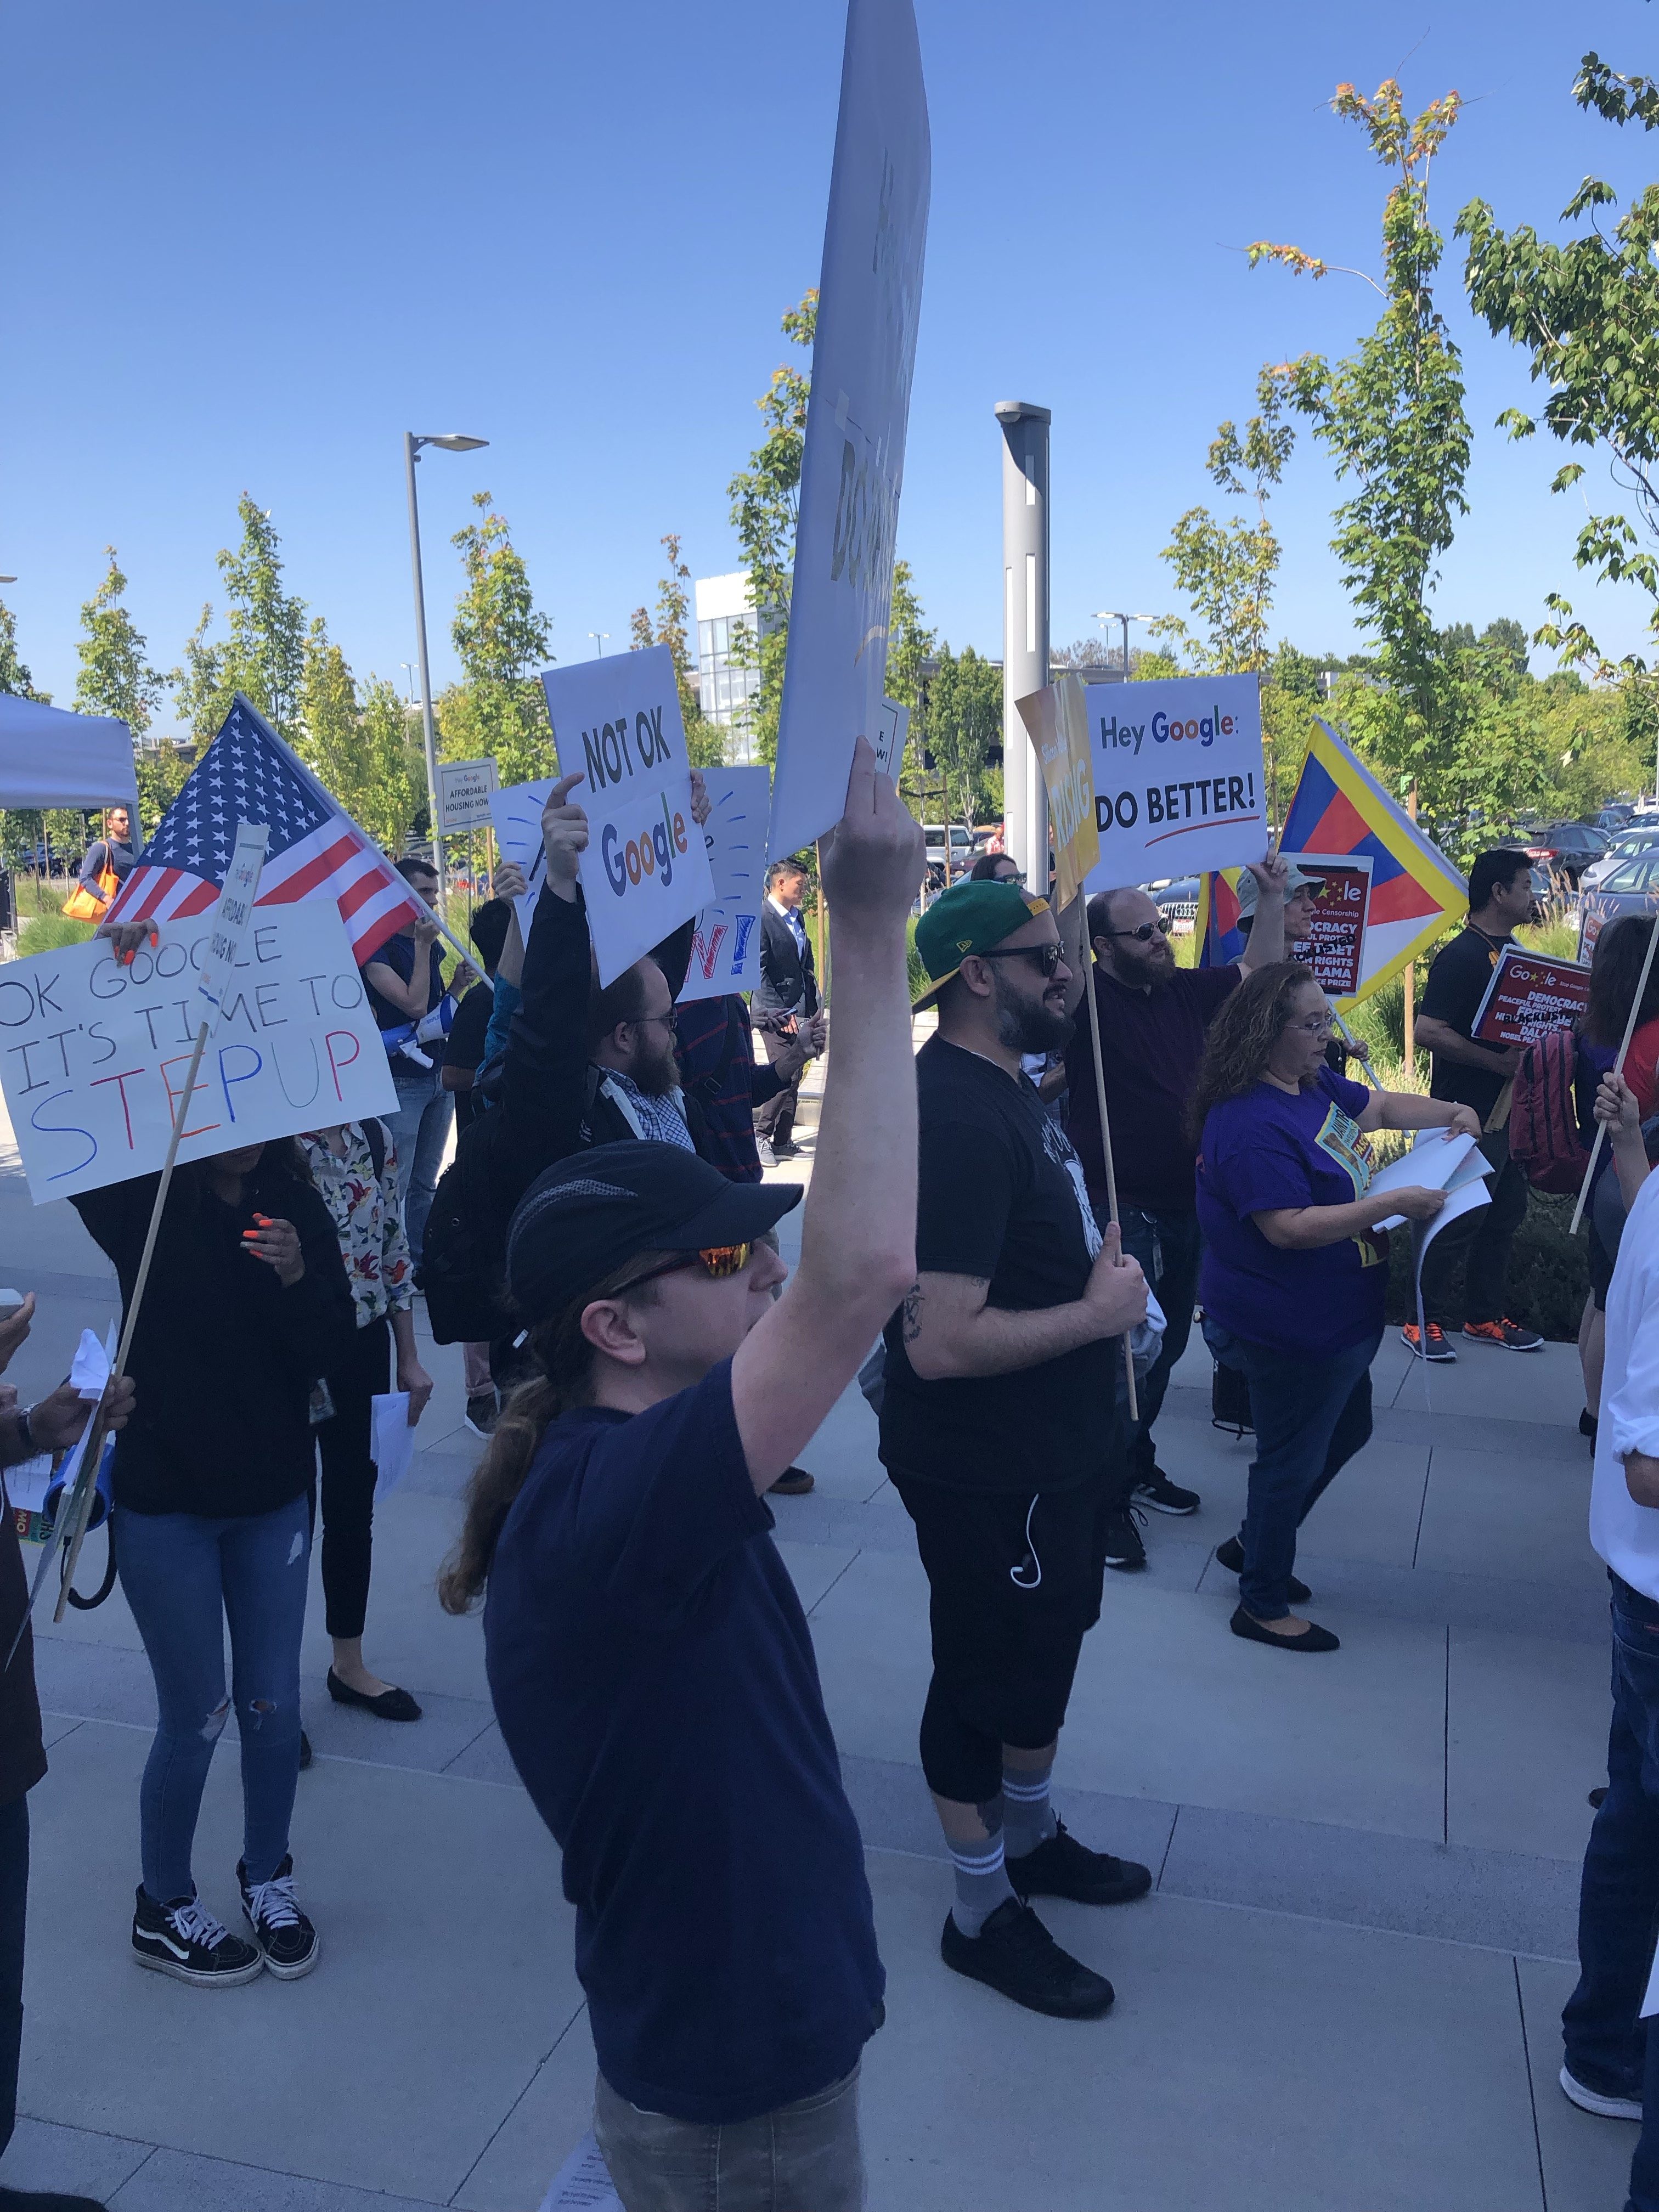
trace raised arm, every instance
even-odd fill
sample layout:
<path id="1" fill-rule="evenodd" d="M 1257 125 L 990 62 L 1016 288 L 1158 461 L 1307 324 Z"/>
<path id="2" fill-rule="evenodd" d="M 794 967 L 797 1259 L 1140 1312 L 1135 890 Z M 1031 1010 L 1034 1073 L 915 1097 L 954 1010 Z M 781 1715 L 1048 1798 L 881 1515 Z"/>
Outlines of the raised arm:
<path id="1" fill-rule="evenodd" d="M 738 1425 L 755 1490 L 764 1492 L 811 1438 L 867 1355 L 874 1338 L 915 1278 L 917 1120 L 904 922 L 924 869 L 922 836 L 887 778 L 876 774 L 872 748 L 859 739 L 842 822 L 823 846 L 836 991 L 836 1045 L 830 1066 L 811 1186 L 805 1206 L 801 1263 L 781 1297 L 749 1334 L 732 1361 L 732 1395 Z"/>

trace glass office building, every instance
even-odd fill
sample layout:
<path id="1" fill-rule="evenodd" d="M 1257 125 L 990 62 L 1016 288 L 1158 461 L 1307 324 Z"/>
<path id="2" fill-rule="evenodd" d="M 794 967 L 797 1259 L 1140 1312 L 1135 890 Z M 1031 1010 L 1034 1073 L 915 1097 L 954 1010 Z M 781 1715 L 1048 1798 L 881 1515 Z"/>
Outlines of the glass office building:
<path id="1" fill-rule="evenodd" d="M 762 635 L 775 627 L 777 617 L 769 611 L 757 616 L 750 600 L 750 577 L 745 570 L 694 582 L 699 702 L 704 719 L 730 732 L 726 756 L 733 765 L 751 763 L 755 757 L 750 704 L 761 685 L 756 648 L 757 629 Z"/>

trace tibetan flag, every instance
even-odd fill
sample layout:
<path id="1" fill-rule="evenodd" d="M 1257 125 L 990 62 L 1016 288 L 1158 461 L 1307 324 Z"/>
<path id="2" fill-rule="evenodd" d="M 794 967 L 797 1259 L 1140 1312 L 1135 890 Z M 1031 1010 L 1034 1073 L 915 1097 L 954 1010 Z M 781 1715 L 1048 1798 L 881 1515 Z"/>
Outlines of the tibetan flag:
<path id="1" fill-rule="evenodd" d="M 108 910 L 110 921 L 187 918 L 210 912 L 217 903 L 234 846 L 238 820 L 269 824 L 269 841 L 256 908 L 327 896 L 335 899 L 360 966 L 392 934 L 424 912 L 401 875 L 240 692 L 222 728 L 199 759 Z"/>
<path id="2" fill-rule="evenodd" d="M 1467 911 L 1467 880 L 1390 797 L 1335 732 L 1320 720 L 1278 843 L 1280 854 L 1367 855 L 1373 862 L 1360 988 L 1351 1004 L 1368 996 L 1401 971 Z"/>
<path id="3" fill-rule="evenodd" d="M 1240 906 L 1237 886 L 1242 870 L 1231 869 L 1201 875 L 1194 926 L 1198 945 L 1196 965 L 1200 969 L 1219 968 L 1238 961 L 1249 940 L 1238 927 Z"/>

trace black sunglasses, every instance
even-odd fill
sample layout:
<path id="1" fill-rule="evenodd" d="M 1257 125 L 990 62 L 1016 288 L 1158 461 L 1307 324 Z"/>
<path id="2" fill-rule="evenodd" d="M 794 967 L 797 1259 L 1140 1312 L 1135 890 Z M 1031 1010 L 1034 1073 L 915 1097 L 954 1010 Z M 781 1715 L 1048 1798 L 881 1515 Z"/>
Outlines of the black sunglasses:
<path id="1" fill-rule="evenodd" d="M 1115 937 L 1131 938 L 1144 943 L 1150 942 L 1155 933 L 1168 937 L 1169 925 L 1160 919 L 1155 921 L 1144 923 L 1131 930 L 1109 930 L 1097 933 Z"/>
<path id="2" fill-rule="evenodd" d="M 1041 945 L 1016 948 L 1000 948 L 978 952 L 971 956 L 981 959 L 1028 958 L 1036 961 L 1045 977 L 1053 977 L 1061 959 L 1063 945 L 1056 940 Z"/>

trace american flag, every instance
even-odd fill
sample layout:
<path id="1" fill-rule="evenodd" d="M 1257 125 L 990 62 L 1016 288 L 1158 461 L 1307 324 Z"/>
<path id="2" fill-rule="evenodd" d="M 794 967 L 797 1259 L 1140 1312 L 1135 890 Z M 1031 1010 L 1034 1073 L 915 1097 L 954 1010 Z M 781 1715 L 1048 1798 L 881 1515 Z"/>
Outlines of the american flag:
<path id="1" fill-rule="evenodd" d="M 110 921 L 187 918 L 210 911 L 217 902 L 233 852 L 239 820 L 268 825 L 270 836 L 257 906 L 278 905 L 325 894 L 335 897 L 359 965 L 368 960 L 389 937 L 422 913 L 404 880 L 358 827 L 301 768 L 254 708 L 239 693 L 228 717 L 147 844 L 107 915 Z"/>

